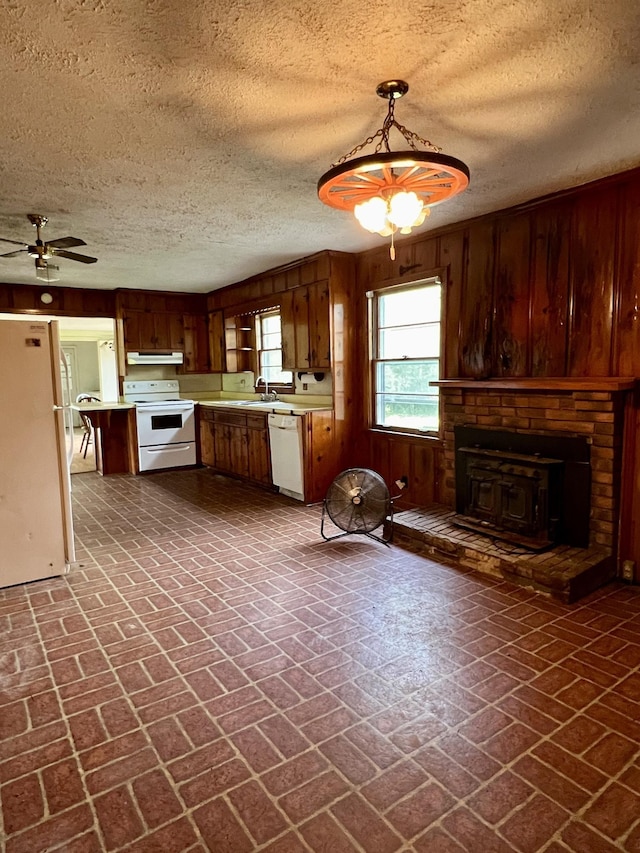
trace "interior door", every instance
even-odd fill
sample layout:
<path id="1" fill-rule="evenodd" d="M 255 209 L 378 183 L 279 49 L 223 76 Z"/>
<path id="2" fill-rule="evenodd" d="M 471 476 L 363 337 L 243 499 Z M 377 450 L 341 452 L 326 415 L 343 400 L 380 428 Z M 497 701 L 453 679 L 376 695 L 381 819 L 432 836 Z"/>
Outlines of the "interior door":
<path id="1" fill-rule="evenodd" d="M 77 378 L 79 374 L 78 370 L 77 351 L 76 347 L 72 345 L 63 345 L 62 348 L 67 360 L 70 392 L 69 391 L 70 400 L 66 399 L 67 393 L 66 386 L 63 382 L 63 404 L 68 405 L 75 400 L 80 391 L 77 387 Z M 79 413 L 74 411 L 73 414 L 73 426 L 78 428 L 81 427 L 81 421 Z"/>

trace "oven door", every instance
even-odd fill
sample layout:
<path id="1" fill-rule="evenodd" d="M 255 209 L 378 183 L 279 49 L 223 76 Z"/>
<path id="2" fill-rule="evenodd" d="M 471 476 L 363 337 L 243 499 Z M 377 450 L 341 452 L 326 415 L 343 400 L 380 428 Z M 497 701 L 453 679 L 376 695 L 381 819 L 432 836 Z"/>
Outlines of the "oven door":
<path id="1" fill-rule="evenodd" d="M 194 406 L 192 402 L 171 401 L 164 403 L 140 404 L 136 405 L 136 416 L 139 448 L 184 443 L 195 444 L 195 423 Z"/>

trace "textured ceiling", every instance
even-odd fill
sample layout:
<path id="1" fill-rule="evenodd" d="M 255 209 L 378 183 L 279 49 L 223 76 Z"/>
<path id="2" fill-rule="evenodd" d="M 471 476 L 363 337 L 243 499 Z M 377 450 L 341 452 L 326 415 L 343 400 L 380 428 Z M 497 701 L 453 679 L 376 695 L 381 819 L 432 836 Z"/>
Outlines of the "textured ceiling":
<path id="1" fill-rule="evenodd" d="M 49 216 L 45 239 L 73 235 L 87 241 L 78 251 L 100 258 L 92 267 L 60 259 L 61 285 L 207 291 L 322 249 L 357 251 L 381 244 L 381 238 L 364 232 L 349 214 L 328 209 L 316 199 L 317 179 L 332 163 L 381 126 L 387 104 L 374 95 L 377 83 L 397 76 L 410 82 L 410 93 L 396 105 L 397 120 L 470 166 L 471 187 L 456 199 L 436 207 L 422 230 L 461 220 L 640 164 L 640 6 L 636 0 L 466 0 L 301 2 L 293 0 L 6 0 L 0 8 L 0 77 L 3 128 L 0 135 L 0 237 L 33 242 L 34 232 L 25 215 L 31 211 Z M 25 256 L 0 260 L 0 282 L 37 284 L 33 262 Z"/>

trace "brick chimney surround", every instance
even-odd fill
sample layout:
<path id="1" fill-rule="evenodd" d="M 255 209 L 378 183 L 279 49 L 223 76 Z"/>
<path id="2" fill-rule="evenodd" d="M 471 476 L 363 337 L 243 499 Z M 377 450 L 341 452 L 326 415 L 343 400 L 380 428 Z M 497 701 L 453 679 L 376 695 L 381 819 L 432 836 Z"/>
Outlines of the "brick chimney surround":
<path id="1" fill-rule="evenodd" d="M 484 571 L 545 592 L 565 601 L 572 601 L 605 583 L 616 575 L 618 532 L 620 505 L 625 408 L 636 386 L 636 379 L 627 377 L 542 377 L 538 378 L 459 379 L 441 380 L 430 384 L 440 386 L 444 447 L 441 491 L 443 504 L 423 511 L 409 510 L 397 515 L 393 523 L 396 539 L 433 555 L 453 558 L 463 566 Z M 496 538 L 457 528 L 453 523 L 455 499 L 455 428 L 462 426 L 541 436 L 583 436 L 589 444 L 591 469 L 588 548 L 578 548 L 561 545 L 539 554 L 502 545 Z"/>

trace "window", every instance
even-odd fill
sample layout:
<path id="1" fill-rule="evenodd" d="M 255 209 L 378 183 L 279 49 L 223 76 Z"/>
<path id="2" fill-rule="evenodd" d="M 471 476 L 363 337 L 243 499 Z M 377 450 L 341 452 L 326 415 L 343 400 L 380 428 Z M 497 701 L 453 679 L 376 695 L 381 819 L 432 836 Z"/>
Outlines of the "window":
<path id="1" fill-rule="evenodd" d="M 439 401 L 438 388 L 430 386 L 428 382 L 439 379 L 441 307 L 441 282 L 437 277 L 405 286 L 390 288 L 370 293 L 373 325 L 372 343 L 373 421 L 375 426 L 413 431 L 437 431 L 439 427 Z"/>
<path id="2" fill-rule="evenodd" d="M 267 382 L 271 386 L 293 385 L 293 375 L 291 371 L 282 371 L 282 349 L 281 320 L 279 312 L 272 311 L 257 315 L 256 330 L 258 354 L 258 372 Z"/>

